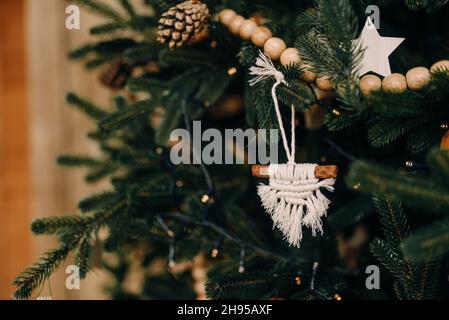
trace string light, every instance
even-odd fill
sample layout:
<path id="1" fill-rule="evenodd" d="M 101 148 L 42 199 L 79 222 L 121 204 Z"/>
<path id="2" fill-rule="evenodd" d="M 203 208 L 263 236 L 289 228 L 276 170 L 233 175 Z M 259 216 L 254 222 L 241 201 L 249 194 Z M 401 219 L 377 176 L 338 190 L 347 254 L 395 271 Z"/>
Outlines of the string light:
<path id="1" fill-rule="evenodd" d="M 215 246 L 211 251 L 211 257 L 215 259 L 216 258 L 217 258 L 220 251 L 223 245 L 225 239 L 222 235 L 219 240 L 217 242 Z"/>
<path id="2" fill-rule="evenodd" d="M 340 111 L 336 109 L 332 109 L 332 113 L 336 116 L 340 116 L 341 114 L 341 112 Z"/>
<path id="3" fill-rule="evenodd" d="M 245 246 L 242 246 L 241 249 L 240 255 L 239 270 L 238 268 L 239 273 L 244 273 L 245 271 L 245 264 L 246 250 Z"/>
<path id="4" fill-rule="evenodd" d="M 160 216 L 157 216 L 156 219 L 157 221 L 160 225 L 164 231 L 165 231 L 169 238 L 173 238 L 175 237 L 175 233 L 171 230 L 169 228 L 167 225 Z"/>
<path id="5" fill-rule="evenodd" d="M 410 167 L 409 168 L 413 167 L 413 161 L 409 161 L 411 160 L 405 162 L 406 167 Z"/>
<path id="6" fill-rule="evenodd" d="M 229 76 L 232 76 L 236 74 L 237 73 L 237 69 L 236 67 L 232 67 L 228 69 L 227 72 Z"/>
<path id="7" fill-rule="evenodd" d="M 169 230 L 168 229 L 167 234 L 170 238 L 174 238 L 175 237 L 175 233 L 171 230 Z"/>
<path id="8" fill-rule="evenodd" d="M 184 182 L 180 180 L 178 180 L 176 181 L 176 185 L 178 188 L 182 188 L 184 186 Z"/>
<path id="9" fill-rule="evenodd" d="M 448 129 L 449 127 L 449 125 L 446 123 L 442 123 L 441 125 L 440 123 L 440 128 L 443 129 Z"/>
<path id="10" fill-rule="evenodd" d="M 213 258 L 217 258 L 219 251 L 217 248 L 213 248 L 215 249 L 212 249 L 211 253 L 211 257 Z"/>
<path id="11" fill-rule="evenodd" d="M 296 286 L 297 284 L 298 286 L 301 285 L 302 282 L 302 278 L 300 276 L 296 276 L 295 279 Z"/>
<path id="12" fill-rule="evenodd" d="M 210 200 L 210 196 L 206 194 L 204 194 L 201 198 L 201 202 L 204 203 L 208 203 Z"/>
<path id="13" fill-rule="evenodd" d="M 334 299 L 338 301 L 341 301 L 342 300 L 342 296 L 340 294 L 336 293 L 334 296 Z"/>

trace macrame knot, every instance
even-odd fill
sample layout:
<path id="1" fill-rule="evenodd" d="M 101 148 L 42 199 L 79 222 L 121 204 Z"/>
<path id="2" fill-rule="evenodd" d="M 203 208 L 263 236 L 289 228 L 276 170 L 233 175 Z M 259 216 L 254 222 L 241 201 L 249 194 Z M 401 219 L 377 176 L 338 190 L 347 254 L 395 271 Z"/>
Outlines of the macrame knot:
<path id="1" fill-rule="evenodd" d="M 271 93 L 284 148 L 288 159 L 288 164 L 271 164 L 268 169 L 270 178 L 269 185 L 261 184 L 258 188 L 258 193 L 262 201 L 263 206 L 273 219 L 274 226 L 281 230 L 286 240 L 291 245 L 299 247 L 302 236 L 302 226 L 311 228 L 313 237 L 318 231 L 323 234 L 321 217 L 326 216 L 330 201 L 321 193 L 320 188 L 325 188 L 329 191 L 333 191 L 334 179 L 327 179 L 320 181 L 315 176 L 315 170 L 316 164 L 295 164 L 295 108 L 291 104 L 291 144 L 289 148 L 276 91 L 277 87 L 282 83 L 288 85 L 282 72 L 278 71 L 269 57 L 260 52 L 255 65 L 249 69 L 254 78 L 249 81 L 251 86 L 270 77 L 274 77 L 277 81 L 272 85 Z"/>
<path id="2" fill-rule="evenodd" d="M 302 226 L 311 228 L 313 237 L 318 232 L 323 233 L 321 217 L 326 216 L 330 202 L 319 189 L 323 188 L 333 192 L 335 180 L 331 179 L 320 180 L 315 177 L 315 170 L 316 164 L 289 164 L 273 164 L 269 166 L 269 185 L 265 185 L 261 184 L 258 188 L 258 193 L 261 199 L 263 207 L 270 215 L 274 223 L 274 227 L 278 228 L 283 234 L 286 241 L 291 245 L 299 248 L 302 237 Z"/>
<path id="3" fill-rule="evenodd" d="M 250 67 L 250 75 L 253 75 L 257 76 L 249 81 L 250 86 L 253 86 L 258 83 L 270 77 L 274 77 L 276 79 L 276 83 L 280 84 L 281 83 L 288 85 L 282 72 L 278 71 L 269 57 L 264 54 L 263 52 L 259 51 L 259 55 L 256 61 L 255 66 Z"/>

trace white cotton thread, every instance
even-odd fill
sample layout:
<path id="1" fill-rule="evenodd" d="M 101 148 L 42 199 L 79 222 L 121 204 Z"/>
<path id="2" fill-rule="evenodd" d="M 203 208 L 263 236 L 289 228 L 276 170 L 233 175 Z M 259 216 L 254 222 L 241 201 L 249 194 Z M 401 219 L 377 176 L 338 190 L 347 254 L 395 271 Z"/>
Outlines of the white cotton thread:
<path id="1" fill-rule="evenodd" d="M 320 188 L 324 188 L 330 191 L 334 190 L 335 179 L 331 178 L 319 181 L 315 176 L 315 170 L 316 164 L 301 164 L 289 163 L 287 164 L 273 164 L 269 166 L 269 185 L 265 185 L 261 184 L 258 188 L 258 193 L 262 201 L 263 207 L 270 215 L 276 228 L 282 232 L 286 241 L 291 245 L 299 248 L 302 237 L 302 226 L 310 228 L 314 237 L 318 233 L 323 234 L 321 218 L 326 216 L 330 201 L 321 193 Z"/>
<path id="2" fill-rule="evenodd" d="M 256 60 L 256 66 L 250 67 L 250 75 L 254 75 L 257 76 L 249 81 L 250 86 L 253 86 L 258 83 L 272 76 L 276 79 L 276 81 L 273 86 L 271 92 L 280 129 L 284 148 L 289 162 L 294 164 L 295 156 L 295 130 L 294 132 L 295 124 L 295 110 L 293 104 L 291 107 L 292 119 L 291 146 L 291 150 L 289 150 L 286 134 L 283 123 L 278 100 L 276 93 L 277 87 L 282 83 L 288 86 L 288 84 L 285 80 L 284 76 L 281 72 L 276 69 L 273 63 L 270 58 L 260 51 L 259 52 L 259 56 Z"/>
<path id="3" fill-rule="evenodd" d="M 256 61 L 256 66 L 250 67 L 250 75 L 257 76 L 249 82 L 251 86 L 272 76 L 276 79 L 271 91 L 273 101 L 280 129 L 284 147 L 288 160 L 288 164 L 271 164 L 268 169 L 269 179 L 269 185 L 261 184 L 257 189 L 264 208 L 270 215 L 273 221 L 273 228 L 278 228 L 283 234 L 285 239 L 289 244 L 299 248 L 302 237 L 302 226 L 309 227 L 314 237 L 318 232 L 323 233 L 321 217 L 326 217 L 330 202 L 319 189 L 324 188 L 330 191 L 334 191 L 335 178 L 320 180 L 315 177 L 316 164 L 295 164 L 295 107 L 291 105 L 291 145 L 289 150 L 288 143 L 282 119 L 276 92 L 277 87 L 282 83 L 288 86 L 283 74 L 275 68 L 270 58 L 261 52 Z"/>

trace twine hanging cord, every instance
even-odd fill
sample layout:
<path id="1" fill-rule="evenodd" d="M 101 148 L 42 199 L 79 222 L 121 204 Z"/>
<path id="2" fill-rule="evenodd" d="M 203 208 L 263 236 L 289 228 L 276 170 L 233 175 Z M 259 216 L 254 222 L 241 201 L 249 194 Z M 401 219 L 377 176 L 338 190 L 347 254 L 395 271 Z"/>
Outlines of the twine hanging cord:
<path id="1" fill-rule="evenodd" d="M 315 175 L 316 164 L 295 164 L 295 112 L 293 104 L 291 108 L 292 117 L 291 130 L 291 147 L 289 147 L 280 111 L 276 90 L 280 84 L 288 85 L 282 73 L 277 70 L 269 58 L 261 52 L 256 61 L 256 65 L 250 68 L 250 75 L 257 76 L 249 82 L 251 86 L 272 76 L 276 79 L 271 92 L 282 137 L 284 148 L 288 158 L 288 164 L 269 164 L 268 171 L 270 179 L 269 185 L 262 184 L 257 188 L 263 206 L 273 219 L 274 226 L 280 229 L 286 241 L 291 245 L 299 247 L 302 239 L 302 226 L 310 227 L 313 235 L 318 232 L 323 233 L 321 217 L 326 216 L 330 202 L 321 192 L 319 188 L 323 187 L 330 191 L 334 190 L 333 186 L 336 181 L 332 178 L 320 181 Z"/>
<path id="2" fill-rule="evenodd" d="M 250 68 L 250 75 L 254 75 L 257 76 L 249 81 L 250 87 L 270 77 L 274 77 L 276 81 L 272 87 L 271 93 L 273 102 L 275 107 L 276 114 L 280 129 L 284 147 L 289 163 L 295 163 L 295 109 L 293 105 L 291 105 L 291 145 L 289 150 L 287 138 L 280 111 L 278 99 L 276 93 L 276 89 L 280 84 L 289 85 L 285 80 L 283 73 L 277 70 L 271 60 L 264 54 L 260 52 L 259 56 L 256 60 L 256 65 Z"/>

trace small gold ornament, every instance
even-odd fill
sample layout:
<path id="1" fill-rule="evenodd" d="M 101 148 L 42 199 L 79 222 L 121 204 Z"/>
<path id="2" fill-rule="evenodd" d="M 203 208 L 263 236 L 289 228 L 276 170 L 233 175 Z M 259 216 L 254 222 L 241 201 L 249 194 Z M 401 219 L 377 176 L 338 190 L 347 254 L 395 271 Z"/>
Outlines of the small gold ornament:
<path id="1" fill-rule="evenodd" d="M 163 13 L 159 21 L 158 41 L 163 44 L 167 44 L 171 48 L 179 48 L 186 44 L 198 42 L 206 38 L 209 30 L 210 14 L 208 7 L 199 0 L 188 0 L 170 8 L 167 12 Z"/>

